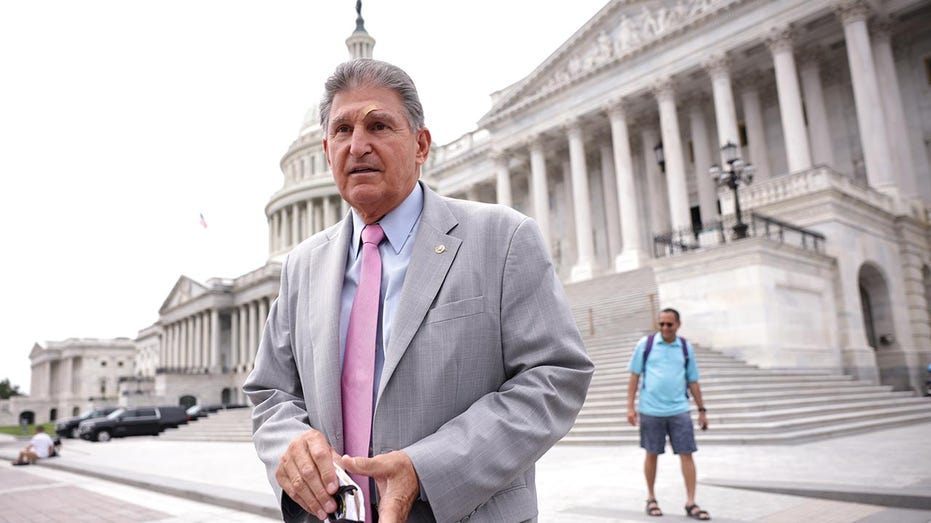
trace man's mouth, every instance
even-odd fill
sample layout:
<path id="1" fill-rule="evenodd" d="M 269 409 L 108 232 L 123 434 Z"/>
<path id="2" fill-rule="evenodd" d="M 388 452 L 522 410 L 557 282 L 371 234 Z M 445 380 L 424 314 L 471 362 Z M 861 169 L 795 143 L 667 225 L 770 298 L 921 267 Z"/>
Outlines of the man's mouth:
<path id="1" fill-rule="evenodd" d="M 360 166 L 357 166 L 349 170 L 349 174 L 369 173 L 378 172 L 379 170 L 372 166 L 364 165 Z"/>

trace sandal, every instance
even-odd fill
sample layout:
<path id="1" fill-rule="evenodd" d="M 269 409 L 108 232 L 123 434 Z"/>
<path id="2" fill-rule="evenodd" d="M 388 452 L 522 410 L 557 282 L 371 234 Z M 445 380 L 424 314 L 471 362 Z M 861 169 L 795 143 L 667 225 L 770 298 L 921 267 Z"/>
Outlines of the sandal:
<path id="1" fill-rule="evenodd" d="M 685 508 L 688 517 L 698 520 L 705 521 L 711 520 L 710 514 L 706 511 L 702 509 L 696 504 L 686 505 Z"/>
<path id="2" fill-rule="evenodd" d="M 659 507 L 657 501 L 654 497 L 650 499 L 646 500 L 646 514 L 650 516 L 658 517 L 664 515 Z M 651 508 L 651 504 L 653 505 Z"/>

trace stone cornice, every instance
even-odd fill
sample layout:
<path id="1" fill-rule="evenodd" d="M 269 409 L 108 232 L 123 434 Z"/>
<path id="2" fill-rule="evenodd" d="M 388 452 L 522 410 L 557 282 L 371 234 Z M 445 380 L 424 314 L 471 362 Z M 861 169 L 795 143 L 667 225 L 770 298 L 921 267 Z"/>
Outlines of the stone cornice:
<path id="1" fill-rule="evenodd" d="M 595 40 L 586 53 L 582 49 L 582 53 L 586 58 L 585 67 L 573 68 L 568 65 L 554 72 L 555 65 L 570 53 L 578 51 L 577 44 L 589 37 L 600 28 L 603 20 L 614 14 L 620 9 L 630 6 L 628 1 L 616 0 L 603 9 L 559 49 L 517 86 L 499 99 L 490 111 L 479 121 L 479 126 L 487 127 L 519 111 L 537 104 L 570 88 L 574 85 L 603 71 L 645 53 L 702 24 L 725 11 L 733 9 L 752 0 L 701 0 L 681 1 L 672 9 L 659 9 L 649 23 L 643 25 L 646 31 L 655 30 L 651 39 L 640 41 L 626 49 L 617 39 L 610 55 L 604 53 L 604 39 Z M 533 84 L 548 75 L 552 78 L 534 93 L 528 92 Z M 638 19 L 652 14 L 645 8 Z M 619 44 L 623 52 L 616 52 Z M 657 19 L 663 19 L 659 25 Z"/>

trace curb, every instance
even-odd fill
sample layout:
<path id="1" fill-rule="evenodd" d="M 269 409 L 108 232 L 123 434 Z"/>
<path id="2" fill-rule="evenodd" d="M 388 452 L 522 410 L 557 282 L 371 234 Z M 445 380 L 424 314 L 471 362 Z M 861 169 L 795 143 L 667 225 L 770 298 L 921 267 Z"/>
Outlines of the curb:
<path id="1" fill-rule="evenodd" d="M 715 486 L 798 496 L 906 509 L 931 510 L 931 493 L 926 489 L 911 487 L 894 488 L 875 486 L 816 483 L 740 480 L 714 479 L 701 480 L 702 484 Z"/>
<path id="2" fill-rule="evenodd" d="M 266 496 L 255 492 L 227 487 L 220 487 L 198 482 L 140 473 L 105 467 L 70 464 L 59 459 L 43 460 L 32 466 L 40 466 L 128 485 L 164 494 L 258 515 L 277 520 L 282 520 L 282 514 L 275 498 L 270 495 Z M 11 455 L 0 450 L 0 459 L 16 460 L 16 454 Z"/>

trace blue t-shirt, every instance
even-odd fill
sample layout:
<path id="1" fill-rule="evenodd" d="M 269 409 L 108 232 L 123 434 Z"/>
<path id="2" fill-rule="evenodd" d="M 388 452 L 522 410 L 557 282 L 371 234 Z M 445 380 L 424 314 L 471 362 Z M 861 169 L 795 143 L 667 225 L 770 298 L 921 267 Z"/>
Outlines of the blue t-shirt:
<path id="1" fill-rule="evenodd" d="M 648 337 L 643 337 L 638 343 L 628 367 L 629 371 L 640 376 L 640 384 L 638 412 L 653 416 L 672 416 L 689 411 L 689 401 L 686 395 L 686 374 L 690 383 L 699 381 L 699 374 L 693 349 L 688 343 L 689 364 L 686 370 L 680 337 L 676 337 L 675 342 L 669 343 L 664 341 L 661 334 L 657 332 L 654 336 L 653 345 L 647 361 L 646 377 L 643 376 L 643 355 Z"/>

